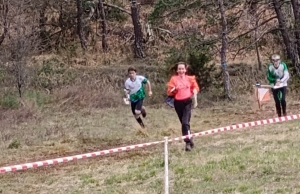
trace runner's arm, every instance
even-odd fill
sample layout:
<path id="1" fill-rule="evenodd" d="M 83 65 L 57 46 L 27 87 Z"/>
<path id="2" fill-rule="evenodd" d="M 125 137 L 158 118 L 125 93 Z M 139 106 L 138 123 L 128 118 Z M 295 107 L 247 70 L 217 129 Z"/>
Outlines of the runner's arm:
<path id="1" fill-rule="evenodd" d="M 284 67 L 284 75 L 280 80 L 281 84 L 282 83 L 288 80 L 289 78 L 289 73 L 287 67 L 288 66 L 284 63 L 282 63 Z"/>
<path id="2" fill-rule="evenodd" d="M 170 96 L 174 96 L 175 95 L 177 91 L 176 92 L 176 87 L 173 77 L 171 77 L 171 78 L 167 84 L 167 95 Z"/>
<path id="3" fill-rule="evenodd" d="M 196 77 L 194 76 L 193 75 L 191 81 L 191 85 L 193 93 L 194 94 L 196 94 L 200 92 L 200 88 L 196 80 Z"/>
<path id="4" fill-rule="evenodd" d="M 129 99 L 129 95 L 130 91 L 128 88 L 129 88 L 127 84 L 125 82 L 124 93 L 125 97 Z"/>
<path id="5" fill-rule="evenodd" d="M 148 95 L 151 96 L 152 95 L 152 91 L 151 84 L 149 80 L 148 79 L 146 83 L 147 85 L 148 91 Z"/>

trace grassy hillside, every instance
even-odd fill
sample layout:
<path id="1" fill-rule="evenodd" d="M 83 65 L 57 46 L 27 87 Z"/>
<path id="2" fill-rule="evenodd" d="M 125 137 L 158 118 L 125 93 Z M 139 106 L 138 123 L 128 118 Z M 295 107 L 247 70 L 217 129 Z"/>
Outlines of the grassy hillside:
<path id="1" fill-rule="evenodd" d="M 299 120 L 228 132 L 195 138 L 196 147 L 191 153 L 185 153 L 183 142 L 174 142 L 169 145 L 169 151 L 170 193 L 298 193 L 300 189 L 299 181 L 298 142 Z M 125 105 L 119 108 L 101 109 L 92 109 L 86 108 L 79 111 L 53 111 L 49 109 L 42 113 L 35 113 L 35 118 L 17 124 L 16 114 L 8 115 L 2 120 L 1 141 L 0 145 L 2 152 L 0 162 L 0 166 L 4 166 L 36 161 L 114 148 L 122 146 L 161 140 L 164 136 L 175 137 L 181 136 L 180 127 L 175 111 L 165 106 L 158 108 L 148 108 L 148 115 L 145 121 L 149 135 L 148 138 L 137 131 L 139 127 L 129 111 L 129 107 Z M 118 153 L 51 166 L 0 175 L 0 192 L 5 193 L 130 193 L 163 193 L 163 144 L 155 146 Z M 228 125 L 274 117 L 275 115 L 273 102 L 265 104 L 263 111 L 254 112 L 251 108 L 251 100 L 227 104 L 223 102 L 215 103 L 210 108 L 198 108 L 193 111 L 191 125 L 193 132 L 197 132 Z M 294 102 L 289 97 L 289 114 L 298 113 L 300 103 Z"/>

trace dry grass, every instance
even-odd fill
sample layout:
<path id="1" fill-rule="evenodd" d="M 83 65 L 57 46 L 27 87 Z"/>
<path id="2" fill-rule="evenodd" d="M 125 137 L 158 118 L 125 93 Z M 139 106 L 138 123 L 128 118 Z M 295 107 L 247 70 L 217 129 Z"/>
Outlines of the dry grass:
<path id="1" fill-rule="evenodd" d="M 161 103 L 165 96 L 165 86 L 166 80 L 162 75 L 164 70 L 153 66 L 137 66 L 141 75 L 145 74 L 153 84 L 154 96 L 145 100 L 148 114 L 144 121 L 147 127 L 146 132 L 141 133 L 139 126 L 133 117 L 129 106 L 122 104 L 122 88 L 126 75 L 127 66 L 119 66 L 107 67 L 76 67 L 78 72 L 74 83 L 53 89 L 51 94 L 29 91 L 24 94 L 24 100 L 19 102 L 20 109 L 1 111 L 0 146 L 1 152 L 0 167 L 102 150 L 140 143 L 162 140 L 164 136 L 175 137 L 181 136 L 179 121 L 174 110 Z M 299 193 L 297 168 L 300 164 L 296 159 L 298 155 L 298 121 L 281 124 L 277 124 L 207 136 L 195 139 L 196 147 L 191 153 L 184 152 L 184 142 L 175 142 L 170 144 L 170 193 Z M 76 161 L 68 163 L 0 175 L 0 193 L 105 193 L 163 193 L 163 145 L 157 145 L 152 147 Z M 235 99 L 231 102 L 223 99 L 213 94 L 199 94 L 199 108 L 193 110 L 191 125 L 193 132 L 198 132 L 223 126 L 267 118 L 276 116 L 273 100 L 263 105 L 263 110 L 257 110 L 253 101 L 253 97 L 248 87 L 250 83 L 254 82 L 252 75 L 259 76 L 255 71 L 249 76 L 240 76 L 248 72 L 248 66 L 231 71 L 238 74 L 232 80 L 233 87 L 240 93 L 234 92 Z M 287 98 L 290 114 L 298 113 L 299 103 L 288 94 Z"/>
<path id="2" fill-rule="evenodd" d="M 69 107 L 86 108 L 95 108 L 114 107 L 122 102 L 122 95 L 121 91 L 116 91 L 116 89 L 108 85 L 103 85 L 105 86 L 100 87 L 96 85 L 89 85 L 85 86 L 81 85 L 83 86 L 72 86 L 55 91 L 56 101 L 60 103 L 57 104 L 57 108 L 63 108 L 68 109 Z"/>
<path id="3" fill-rule="evenodd" d="M 212 135 L 194 139 L 197 147 L 190 153 L 183 152 L 184 144 L 180 142 L 170 143 L 170 193 L 296 193 L 300 191 L 298 171 L 300 164 L 297 159 L 299 155 L 297 149 L 300 145 L 298 139 L 299 122 L 295 121 Z M 181 135 L 179 123 L 174 110 L 164 106 L 160 108 L 148 108 L 148 115 L 145 121 L 149 137 L 144 136 L 138 133 L 139 126 L 131 115 L 130 108 L 124 105 L 118 108 L 95 109 L 91 107 L 79 110 L 56 111 L 58 109 L 46 109 L 39 113 L 41 119 L 32 118 L 17 124 L 8 119 L 9 117 L 4 118 L 0 133 L 2 156 L 0 160 L 0 166 L 4 166 L 77 154 L 145 142 L 160 140 L 165 136 L 176 137 Z M 163 193 L 163 145 L 158 145 L 151 147 L 89 159 L 51 166 L 0 175 L 0 192 L 5 193 L 148 193 Z M 191 126 L 195 133 L 217 127 L 267 118 L 275 116 L 272 102 L 266 105 L 264 111 L 254 113 L 250 108 L 251 102 L 242 103 L 238 101 L 233 103 L 215 102 L 210 108 L 200 108 L 193 110 L 193 116 Z M 296 102 L 290 113 L 298 113 L 299 108 Z M 16 147 L 8 148 L 12 143 L 20 145 Z"/>

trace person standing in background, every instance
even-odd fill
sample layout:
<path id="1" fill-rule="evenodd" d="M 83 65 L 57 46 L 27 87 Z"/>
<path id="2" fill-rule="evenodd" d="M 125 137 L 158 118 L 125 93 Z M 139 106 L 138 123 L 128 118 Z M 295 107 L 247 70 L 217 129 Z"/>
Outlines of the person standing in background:
<path id="1" fill-rule="evenodd" d="M 281 61 L 279 54 L 275 54 L 271 56 L 271 64 L 269 64 L 267 74 L 267 78 L 271 86 L 273 86 L 272 91 L 275 103 L 276 109 L 276 110 L 278 117 L 285 116 L 287 115 L 286 110 L 286 99 L 285 101 L 287 86 L 287 82 L 289 78 L 289 73 L 287 67 L 285 63 Z"/>
<path id="2" fill-rule="evenodd" d="M 176 74 L 172 76 L 167 85 L 167 92 L 168 96 L 174 97 L 174 107 L 179 119 L 181 124 L 182 134 L 184 136 L 191 134 L 190 126 L 191 112 L 193 102 L 192 98 L 196 96 L 199 91 L 200 90 L 196 80 L 196 77 L 187 75 L 188 65 L 184 62 L 178 62 L 171 70 L 176 71 Z M 192 138 L 185 138 L 184 140 L 186 144 L 185 150 L 190 151 L 194 147 L 194 143 Z M 194 109 L 197 105 L 196 99 L 194 102 Z"/>

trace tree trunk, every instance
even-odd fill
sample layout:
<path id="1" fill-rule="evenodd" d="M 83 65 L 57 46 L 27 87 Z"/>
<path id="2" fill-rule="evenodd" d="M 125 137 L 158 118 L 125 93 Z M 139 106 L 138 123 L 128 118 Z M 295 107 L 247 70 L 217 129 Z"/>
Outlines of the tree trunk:
<path id="1" fill-rule="evenodd" d="M 45 2 L 41 2 L 43 3 L 40 11 L 39 18 L 40 16 L 39 23 L 40 32 L 39 34 L 41 41 L 41 48 L 46 49 L 50 48 L 49 47 L 49 38 L 47 34 L 46 27 L 46 20 L 47 20 L 45 15 L 46 13 L 46 9 L 48 5 L 48 3 L 46 0 Z"/>
<path id="2" fill-rule="evenodd" d="M 224 7 L 223 0 L 218 0 L 219 7 L 221 16 L 222 28 L 222 44 L 220 53 L 221 55 L 221 61 L 223 76 L 224 88 L 225 96 L 231 100 L 232 99 L 230 91 L 230 81 L 229 74 L 227 70 L 226 59 L 226 52 L 228 44 L 227 35 L 227 24 Z"/>
<path id="3" fill-rule="evenodd" d="M 297 47 L 298 57 L 300 57 L 300 13 L 299 9 L 300 9 L 299 1 L 295 0 L 291 0 L 292 6 L 293 8 L 293 12 L 295 21 L 295 25 L 294 25 L 296 42 Z"/>
<path id="4" fill-rule="evenodd" d="M 101 23 L 102 27 L 102 47 L 104 51 L 107 51 L 108 50 L 108 46 L 106 40 L 107 29 L 106 22 L 105 13 L 104 11 L 103 0 L 99 0 L 98 4 L 98 8 L 100 12 Z"/>
<path id="5" fill-rule="evenodd" d="M 0 37 L 0 45 L 1 45 L 5 38 L 8 32 L 9 26 L 10 25 L 8 21 L 9 20 L 8 17 L 8 10 L 9 12 L 8 2 L 4 1 L 2 5 L 0 5 L 0 12 L 3 24 L 3 30 L 2 30 L 3 32 Z"/>
<path id="6" fill-rule="evenodd" d="M 81 46 L 85 51 L 87 48 L 86 42 L 87 42 L 85 37 L 83 27 L 84 29 L 83 18 L 82 20 L 83 11 L 82 0 L 76 0 L 77 6 L 77 32 L 80 40 Z"/>
<path id="7" fill-rule="evenodd" d="M 22 64 L 17 64 L 16 67 L 17 68 L 16 72 L 16 76 L 17 80 L 16 79 L 18 92 L 19 93 L 19 97 L 22 98 L 22 87 L 24 84 L 24 72 L 22 66 Z M 17 62 L 15 63 L 19 63 L 21 62 Z"/>
<path id="8" fill-rule="evenodd" d="M 286 47 L 286 52 L 289 59 L 293 61 L 292 62 L 295 68 L 297 74 L 299 75 L 299 68 L 300 70 L 299 64 L 297 59 L 297 55 L 295 50 L 295 46 L 291 40 L 290 38 L 292 34 L 289 34 L 288 30 L 285 24 L 285 19 L 281 10 L 280 4 L 280 0 L 273 0 L 273 3 L 274 7 L 277 17 L 279 25 L 279 26 L 284 43 Z"/>
<path id="9" fill-rule="evenodd" d="M 262 70 L 262 65 L 259 52 L 257 37 L 258 25 L 258 21 L 259 21 L 257 17 L 256 20 L 256 28 L 254 33 L 255 33 L 254 37 L 255 35 L 255 46 L 257 57 L 258 65 L 258 69 L 261 70 Z"/>
<path id="10" fill-rule="evenodd" d="M 143 36 L 140 22 L 139 21 L 139 13 L 137 5 L 137 1 L 136 0 L 132 0 L 131 3 L 131 15 L 134 28 L 135 41 L 134 42 L 134 53 L 135 57 L 140 58 L 144 58 L 145 56 L 144 52 L 143 51 Z"/>

